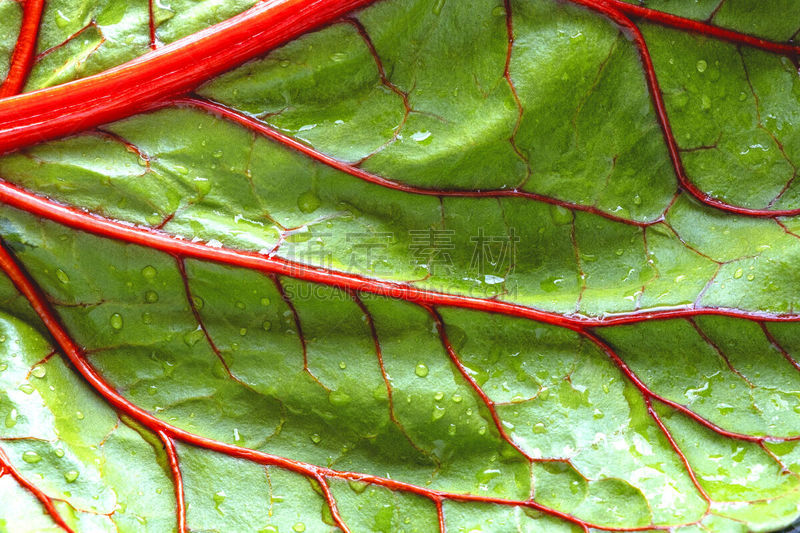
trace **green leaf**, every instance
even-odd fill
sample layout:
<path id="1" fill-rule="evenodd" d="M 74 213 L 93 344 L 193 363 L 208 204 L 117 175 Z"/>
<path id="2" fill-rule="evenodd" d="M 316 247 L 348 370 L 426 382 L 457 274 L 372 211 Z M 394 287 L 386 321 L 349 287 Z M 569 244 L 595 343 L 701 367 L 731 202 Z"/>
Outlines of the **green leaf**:
<path id="1" fill-rule="evenodd" d="M 23 147 L 0 157 L 0 269 L 0 502 L 0 531 L 151 531 L 481 531 L 572 532 L 606 530 L 698 532 L 776 531 L 800 518 L 800 236 L 797 164 L 800 153 L 800 83 L 792 39 L 800 22 L 795 6 L 776 0 L 754 11 L 746 1 L 628 4 L 621 2 L 382 0 L 332 21 L 216 78 L 200 80 L 194 93 L 151 103 L 152 111 L 100 126 L 93 117 L 113 94 L 63 110 L 86 118 L 74 136 Z M 70 82 L 122 65 L 133 73 L 160 55 L 185 50 L 182 38 L 199 32 L 220 40 L 254 1 L 86 2 L 47 1 L 25 87 L 33 99 L 73 90 Z M 0 73 L 10 72 L 12 50 L 26 16 L 18 3 L 1 0 Z M 312 19 L 331 1 L 294 5 Z"/>

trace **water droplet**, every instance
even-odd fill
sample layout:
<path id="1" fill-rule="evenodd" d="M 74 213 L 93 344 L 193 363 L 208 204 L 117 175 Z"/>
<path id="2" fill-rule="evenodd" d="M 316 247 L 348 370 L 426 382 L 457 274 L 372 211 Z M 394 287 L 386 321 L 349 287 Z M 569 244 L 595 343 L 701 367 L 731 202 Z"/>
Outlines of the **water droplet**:
<path id="1" fill-rule="evenodd" d="M 148 312 L 144 312 L 142 315 L 142 322 L 145 324 L 151 324 L 152 322 L 152 315 Z"/>
<path id="2" fill-rule="evenodd" d="M 10 428 L 16 425 L 18 417 L 18 413 L 16 409 L 12 408 L 5 418 L 5 427 Z"/>
<path id="3" fill-rule="evenodd" d="M 697 61 L 696 65 L 697 71 L 701 73 L 705 72 L 708 66 L 707 62 L 706 61 L 701 59 L 701 60 Z"/>
<path id="4" fill-rule="evenodd" d="M 463 400 L 462 399 L 461 395 L 457 394 L 454 394 L 451 398 L 453 402 L 458 403 L 459 403 Z"/>
<path id="5" fill-rule="evenodd" d="M 259 530 L 258 529 L 258 533 L 278 533 L 278 526 L 268 525 L 267 526 Z"/>
<path id="6" fill-rule="evenodd" d="M 59 281 L 63 284 L 68 284 L 70 280 L 69 276 L 62 270 L 61 269 L 57 269 L 56 271 L 56 275 Z"/>
<path id="7" fill-rule="evenodd" d="M 123 325 L 123 320 L 122 316 L 118 313 L 115 313 L 111 315 L 110 319 L 110 323 L 111 327 L 117 330 L 118 330 L 122 329 Z"/>
<path id="8" fill-rule="evenodd" d="M 301 212 L 306 213 L 311 213 L 315 211 L 320 207 L 321 203 L 320 199 L 311 191 L 306 191 L 298 197 L 297 205 Z"/>
<path id="9" fill-rule="evenodd" d="M 596 419 L 600 419 L 604 417 L 604 413 L 600 410 L 599 409 L 595 409 L 593 413 L 593 418 Z"/>
<path id="10" fill-rule="evenodd" d="M 432 132 L 425 130 L 427 131 L 417 131 L 411 135 L 411 139 L 418 143 L 423 144 L 429 144 L 431 140 Z"/>
<path id="11" fill-rule="evenodd" d="M 35 377 L 38 378 L 44 378 L 46 374 L 46 370 L 44 366 L 37 365 L 31 370 L 31 374 Z"/>
<path id="12" fill-rule="evenodd" d="M 27 383 L 23 383 L 17 388 L 21 391 L 26 394 L 32 394 L 34 391 L 34 387 L 31 385 Z"/>
<path id="13" fill-rule="evenodd" d="M 733 275 L 733 277 L 734 279 L 738 279 L 742 277 L 743 273 L 743 269 L 742 268 L 738 268 Z"/>
<path id="14" fill-rule="evenodd" d="M 245 302 L 237 301 L 235 305 L 238 309 L 243 310 L 246 308 Z"/>
<path id="15" fill-rule="evenodd" d="M 367 483 L 354 480 L 349 480 L 348 484 L 351 489 L 354 493 L 361 494 L 370 486 Z"/>
<path id="16" fill-rule="evenodd" d="M 266 320 L 262 323 L 262 327 L 265 331 L 269 331 L 271 329 L 271 325 L 270 321 Z"/>
<path id="17" fill-rule="evenodd" d="M 158 301 L 159 297 L 157 292 L 150 290 L 152 291 L 147 291 L 145 294 L 145 301 L 149 303 L 154 303 Z"/>
<path id="18" fill-rule="evenodd" d="M 262 306 L 269 306 L 270 304 L 270 299 L 266 297 L 262 297 L 264 298 L 261 298 L 260 302 Z"/>
<path id="19" fill-rule="evenodd" d="M 75 470 L 70 470 L 63 474 L 65 479 L 68 483 L 72 483 L 76 481 L 79 476 L 79 472 Z"/>
<path id="20" fill-rule="evenodd" d="M 81 411 L 77 411 L 76 413 L 76 417 L 78 420 L 82 420 L 86 417 L 85 416 Z"/>
<path id="21" fill-rule="evenodd" d="M 319 444 L 321 441 L 321 437 L 317 434 L 312 434 L 310 438 L 313 443 L 315 444 Z"/>
<path id="22" fill-rule="evenodd" d="M 215 492 L 212 498 L 215 504 L 215 508 L 216 508 L 218 512 L 223 513 L 220 509 L 220 505 L 225 501 L 226 495 L 225 491 L 221 490 L 216 492 Z"/>
<path id="23" fill-rule="evenodd" d="M 34 464 L 40 462 L 42 458 L 37 452 L 33 451 L 27 451 L 23 453 L 22 458 L 26 463 Z"/>
<path id="24" fill-rule="evenodd" d="M 247 334 L 247 330 L 246 328 L 242 328 L 239 330 L 239 334 L 242 336 L 246 336 Z"/>
<path id="25" fill-rule="evenodd" d="M 444 393 L 440 391 L 434 395 L 434 399 L 438 401 L 443 399 L 444 395 Z"/>
<path id="26" fill-rule="evenodd" d="M 755 275 L 753 273 L 749 273 L 751 274 L 748 274 L 746 279 L 749 281 L 753 281 L 755 279 Z"/>
<path id="27" fill-rule="evenodd" d="M 336 62 L 340 62 L 344 60 L 347 56 L 345 53 L 341 52 L 338 52 L 331 54 L 330 59 L 331 61 Z"/>
<path id="28" fill-rule="evenodd" d="M 190 347 L 194 346 L 197 342 L 201 340 L 204 336 L 202 329 L 198 326 L 196 329 L 189 332 L 184 335 L 183 339 L 185 344 Z"/>
<path id="29" fill-rule="evenodd" d="M 478 433 L 479 435 L 483 435 L 486 433 L 487 429 L 485 426 L 483 426 L 478 429 Z"/>
<path id="30" fill-rule="evenodd" d="M 334 390 L 329 395 L 329 401 L 332 405 L 336 406 L 340 406 L 345 405 L 349 403 L 351 399 L 349 395 L 342 391 Z"/>
<path id="31" fill-rule="evenodd" d="M 8 367 L 7 363 L 3 362 L 0 362 L 0 372 L 1 372 L 5 371 Z"/>
<path id="32" fill-rule="evenodd" d="M 306 527 L 304 523 L 300 522 L 294 524 L 292 528 L 295 532 L 299 533 L 303 533 L 305 531 Z"/>
<path id="33" fill-rule="evenodd" d="M 343 370 L 347 368 L 346 362 L 342 361 L 339 363 L 339 368 Z"/>
<path id="34" fill-rule="evenodd" d="M 423 363 L 418 363 L 415 368 L 415 374 L 419 377 L 425 377 L 427 376 L 429 371 L 427 366 Z"/>
<path id="35" fill-rule="evenodd" d="M 147 266 L 146 266 L 142 269 L 141 274 L 147 279 L 152 279 L 157 275 L 157 271 L 153 266 L 149 265 Z"/>
<path id="36" fill-rule="evenodd" d="M 642 201 L 642 200 L 639 194 L 636 194 L 633 198 L 633 203 L 636 205 L 641 205 Z"/>
<path id="37" fill-rule="evenodd" d="M 70 19 L 59 10 L 57 10 L 55 17 L 55 21 L 57 26 L 62 29 L 67 27 L 70 23 Z"/>
<path id="38" fill-rule="evenodd" d="M 446 409 L 442 407 L 436 406 L 434 406 L 434 410 L 433 410 L 431 418 L 433 421 L 441 419 L 444 415 L 446 411 Z"/>
<path id="39" fill-rule="evenodd" d="M 701 100 L 701 109 L 706 110 L 712 109 L 711 108 L 711 98 L 706 95 L 702 95 Z"/>
<path id="40" fill-rule="evenodd" d="M 456 434 L 456 425 L 452 424 L 451 423 L 448 427 L 448 434 L 452 436 Z"/>
<path id="41" fill-rule="evenodd" d="M 546 428 L 544 423 L 540 422 L 533 425 L 533 432 L 539 434 L 545 433 L 546 432 Z"/>
<path id="42" fill-rule="evenodd" d="M 280 67 L 285 68 L 289 66 L 291 64 L 289 60 L 281 60 L 279 63 Z"/>
<path id="43" fill-rule="evenodd" d="M 61 448 L 57 448 L 55 451 L 55 455 L 59 458 L 60 458 L 64 457 L 65 453 L 63 449 Z"/>
<path id="44" fill-rule="evenodd" d="M 193 296 L 192 299 L 194 306 L 197 310 L 199 310 L 203 309 L 204 305 L 204 301 L 201 297 L 197 296 Z"/>
<path id="45" fill-rule="evenodd" d="M 550 210 L 551 217 L 556 224 L 567 224 L 572 222 L 572 212 L 564 207 L 556 205 L 551 205 Z"/>
<path id="46" fill-rule="evenodd" d="M 497 17 L 504 16 L 506 15 L 506 11 L 503 6 L 496 6 L 492 11 L 492 15 Z"/>

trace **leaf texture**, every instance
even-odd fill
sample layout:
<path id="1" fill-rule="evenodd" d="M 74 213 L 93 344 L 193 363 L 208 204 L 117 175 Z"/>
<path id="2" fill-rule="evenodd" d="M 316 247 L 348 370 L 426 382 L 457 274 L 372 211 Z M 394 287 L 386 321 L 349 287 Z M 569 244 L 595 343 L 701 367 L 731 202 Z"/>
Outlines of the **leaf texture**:
<path id="1" fill-rule="evenodd" d="M 798 75 L 800 8 L 784 0 L 625 3 L 619 0 L 412 0 L 150 1 L 0 0 L 0 97 L 0 426 L 0 502 L 0 530 L 12 531 L 505 532 L 671 531 L 675 533 L 776 531 L 800 517 L 800 278 L 795 267 L 800 253 L 800 79 Z"/>

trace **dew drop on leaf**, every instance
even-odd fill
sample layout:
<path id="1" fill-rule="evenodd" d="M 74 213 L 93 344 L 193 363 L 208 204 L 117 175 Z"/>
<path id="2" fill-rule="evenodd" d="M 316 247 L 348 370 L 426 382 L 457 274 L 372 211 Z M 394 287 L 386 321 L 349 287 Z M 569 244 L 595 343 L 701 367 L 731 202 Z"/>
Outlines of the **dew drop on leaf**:
<path id="1" fill-rule="evenodd" d="M 271 325 L 270 321 L 266 320 L 262 322 L 262 327 L 265 331 L 269 331 L 271 329 Z"/>
<path id="2" fill-rule="evenodd" d="M 118 313 L 115 313 L 111 315 L 110 319 L 110 323 L 111 327 L 117 330 L 118 330 L 122 329 L 123 325 L 123 320 L 122 316 Z"/>
<path id="3" fill-rule="evenodd" d="M 147 291 L 145 294 L 145 301 L 148 303 L 155 303 L 159 300 L 159 296 L 157 292 L 153 291 Z"/>
<path id="4" fill-rule="evenodd" d="M 342 360 L 339 364 L 339 368 L 343 370 L 345 370 L 347 367 L 346 363 L 343 361 Z"/>
<path id="5" fill-rule="evenodd" d="M 75 470 L 70 470 L 66 472 L 65 471 L 64 476 L 65 480 L 69 483 L 72 483 L 76 481 L 79 476 L 79 472 Z"/>
<path id="6" fill-rule="evenodd" d="M 542 434 L 546 432 L 546 428 L 544 423 L 540 422 L 537 423 L 533 425 L 533 432 L 538 434 Z"/>
<path id="7" fill-rule="evenodd" d="M 20 391 L 24 392 L 26 394 L 32 394 L 34 391 L 34 387 L 27 383 L 23 383 L 25 384 L 22 384 L 18 387 Z"/>
<path id="8" fill-rule="evenodd" d="M 738 279 L 742 277 L 743 273 L 743 269 L 741 267 L 734 272 L 733 277 L 734 279 Z"/>
<path id="9" fill-rule="evenodd" d="M 454 394 L 451 398 L 454 403 L 460 403 L 462 400 L 462 396 L 458 394 Z"/>
<path id="10" fill-rule="evenodd" d="M 62 270 L 61 269 L 57 269 L 56 271 L 56 275 L 59 281 L 63 284 L 68 284 L 70 280 L 69 276 Z"/>
<path id="11" fill-rule="evenodd" d="M 25 451 L 22 456 L 23 461 L 28 463 L 33 464 L 40 462 L 42 458 L 37 452 L 33 451 Z"/>
<path id="12" fill-rule="evenodd" d="M 183 339 L 185 344 L 190 347 L 194 346 L 197 342 L 203 338 L 204 334 L 201 328 L 198 326 L 196 329 L 189 332 L 184 335 Z"/>
<path id="13" fill-rule="evenodd" d="M 434 395 L 434 399 L 438 401 L 443 399 L 444 395 L 444 393 L 440 391 Z"/>
<path id="14" fill-rule="evenodd" d="M 708 66 L 707 62 L 706 61 L 701 59 L 697 61 L 696 66 L 697 71 L 701 73 L 705 72 Z"/>
<path id="15" fill-rule="evenodd" d="M 204 304 L 204 300 L 198 296 L 193 296 L 192 299 L 194 305 L 196 309 L 200 310 L 203 308 Z"/>
<path id="16" fill-rule="evenodd" d="M 261 298 L 260 302 L 262 306 L 269 306 L 270 304 L 270 299 L 266 297 L 262 297 L 264 298 Z"/>
<path id="17" fill-rule="evenodd" d="M 312 434 L 310 438 L 313 443 L 315 444 L 319 444 L 321 441 L 321 437 L 317 434 Z"/>
<path id="18" fill-rule="evenodd" d="M 148 265 L 143 268 L 141 272 L 143 276 L 147 279 L 152 279 L 157 275 L 157 271 L 153 266 L 149 265 Z"/>
<path id="19" fill-rule="evenodd" d="M 35 377 L 40 378 L 44 378 L 46 374 L 46 370 L 44 366 L 37 365 L 31 370 L 31 374 Z"/>
<path id="20" fill-rule="evenodd" d="M 16 425 L 18 417 L 18 413 L 16 409 L 12 408 L 5 418 L 5 427 L 8 428 L 14 427 Z"/>
<path id="21" fill-rule="evenodd" d="M 304 213 L 311 213 L 315 211 L 320 207 L 321 203 L 319 198 L 311 191 L 306 191 L 299 196 L 297 203 L 299 210 Z"/>
<path id="22" fill-rule="evenodd" d="M 357 494 L 361 494 L 370 486 L 366 483 L 354 480 L 349 480 L 348 484 L 352 491 Z"/>
<path id="23" fill-rule="evenodd" d="M 418 363 L 415 368 L 415 374 L 419 377 L 426 377 L 428 374 L 428 367 L 423 363 Z"/>
<path id="24" fill-rule="evenodd" d="M 434 406 L 434 409 L 432 413 L 431 420 L 435 421 L 441 419 L 444 415 L 446 411 L 444 407 Z"/>
<path id="25" fill-rule="evenodd" d="M 342 391 L 334 390 L 329 395 L 329 401 L 332 405 L 336 406 L 340 406 L 345 405 L 349 403 L 351 399 L 349 395 Z"/>
<path id="26" fill-rule="evenodd" d="M 299 533 L 303 533 L 305 531 L 306 527 L 304 523 L 300 522 L 294 524 L 292 528 L 295 532 Z"/>

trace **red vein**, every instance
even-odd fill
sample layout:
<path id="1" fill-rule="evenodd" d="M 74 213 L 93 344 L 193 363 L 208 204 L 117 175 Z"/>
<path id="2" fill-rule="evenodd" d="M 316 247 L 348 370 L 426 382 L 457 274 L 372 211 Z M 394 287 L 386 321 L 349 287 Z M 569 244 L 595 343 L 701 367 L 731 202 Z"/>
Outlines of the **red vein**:
<path id="1" fill-rule="evenodd" d="M 349 529 L 344 522 L 340 515 L 335 499 L 332 494 L 326 479 L 322 474 L 318 474 L 315 478 L 319 485 L 323 493 L 323 496 L 329 508 L 333 520 L 336 526 L 341 529 L 345 533 L 350 533 Z"/>
<path id="2" fill-rule="evenodd" d="M 10 62 L 9 71 L 4 81 L 0 87 L 0 98 L 6 97 L 17 94 L 22 90 L 27 79 L 34 61 L 36 45 L 42 12 L 44 7 L 44 0 L 25 0 L 23 4 L 23 16 L 19 34 Z"/>
<path id="3" fill-rule="evenodd" d="M 154 0 L 148 0 L 148 15 L 149 45 L 151 50 L 154 50 L 158 47 L 158 43 L 156 33 L 156 28 L 154 14 Z"/>
<path id="4" fill-rule="evenodd" d="M 204 321 L 194 300 L 184 262 L 182 258 L 177 257 L 176 260 L 184 289 L 186 298 L 192 313 L 210 348 L 222 365 L 229 377 L 240 384 L 247 386 L 233 374 L 228 364 L 207 329 L 205 325 Z"/>
<path id="5" fill-rule="evenodd" d="M 243 13 L 98 74 L 56 86 L 0 100 L 0 153 L 71 134 L 151 109 L 164 99 L 190 91 L 203 82 L 298 36 L 330 22 L 344 14 L 369 4 L 375 0 L 264 0 Z"/>
<path id="6" fill-rule="evenodd" d="M 179 464 L 178 455 L 173 441 L 165 431 L 159 431 L 158 434 L 163 443 L 172 475 L 176 500 L 176 510 L 178 533 L 185 533 L 188 531 L 186 523 L 186 508 L 185 499 L 182 476 Z"/>
<path id="7" fill-rule="evenodd" d="M 438 525 L 440 533 L 445 533 L 446 530 L 444 513 L 443 506 L 441 498 L 438 498 L 434 500 L 435 509 L 436 507 Z"/>
<path id="8" fill-rule="evenodd" d="M 678 403 L 653 392 L 633 371 L 621 358 L 611 346 L 593 332 L 582 330 L 580 333 L 595 344 L 599 348 L 615 363 L 620 370 L 640 392 L 644 398 L 651 398 L 678 411 L 699 424 L 723 437 L 755 443 L 759 443 L 767 441 L 776 442 L 800 441 L 800 436 L 779 437 L 766 435 L 751 435 L 728 431 L 691 410 L 686 406 Z"/>
<path id="9" fill-rule="evenodd" d="M 68 533 L 73 533 L 74 530 L 65 522 L 56 509 L 51 498 L 47 496 L 44 492 L 29 481 L 12 465 L 4 450 L 0 449 L 0 477 L 5 473 L 10 474 L 16 481 L 17 483 L 36 497 L 56 524 Z"/>
<path id="10" fill-rule="evenodd" d="M 293 138 L 252 117 L 221 104 L 194 97 L 181 97 L 162 104 L 185 106 L 201 109 L 228 120 L 273 140 L 282 145 L 303 154 L 312 159 L 361 180 L 387 188 L 413 194 L 441 197 L 450 197 L 525 198 L 563 207 L 567 209 L 584 211 L 621 223 L 642 227 L 653 225 L 664 220 L 662 216 L 650 222 L 640 222 L 613 215 L 594 206 L 578 204 L 526 191 L 515 189 L 481 190 L 429 189 L 406 184 L 377 175 L 318 151 L 304 143 Z"/>
<path id="11" fill-rule="evenodd" d="M 672 165 L 680 186 L 692 196 L 702 203 L 725 212 L 746 216 L 773 218 L 779 216 L 791 216 L 800 214 L 800 209 L 781 210 L 761 209 L 756 209 L 733 205 L 720 200 L 706 193 L 696 186 L 687 176 L 680 157 L 680 150 L 673 134 L 655 69 L 645 39 L 638 27 L 621 12 L 621 5 L 632 5 L 612 0 L 569 0 L 575 3 L 585 6 L 602 14 L 611 20 L 629 34 L 639 53 L 655 112 L 667 146 Z"/>
<path id="12" fill-rule="evenodd" d="M 524 109 L 515 85 L 511 77 L 510 70 L 514 41 L 514 33 L 511 0 L 504 0 L 507 40 L 507 49 L 503 75 L 508 85 L 511 92 L 518 111 L 513 130 L 509 140 L 513 150 L 519 159 L 522 160 L 526 167 L 526 174 L 521 184 L 524 185 L 529 179 L 531 175 L 531 167 L 528 159 L 519 148 L 516 141 L 516 137 L 523 119 Z"/>
<path id="13" fill-rule="evenodd" d="M 529 454 L 513 441 L 506 431 L 500 418 L 497 412 L 495 402 L 489 398 L 463 364 L 456 353 L 448 337 L 443 320 L 439 313 L 434 309 L 429 307 L 427 309 L 431 315 L 435 324 L 442 343 L 452 363 L 457 369 L 465 381 L 467 381 L 480 400 L 488 410 L 500 437 L 530 462 L 537 460 Z"/>
<path id="14" fill-rule="evenodd" d="M 710 315 L 770 322 L 800 322 L 800 314 L 778 314 L 760 311 L 746 311 L 730 308 L 689 306 L 644 310 L 593 317 L 579 314 L 564 315 L 499 300 L 465 296 L 418 288 L 410 284 L 377 279 L 321 267 L 312 266 L 279 257 L 221 247 L 217 248 L 201 242 L 193 242 L 154 229 L 117 221 L 40 197 L 0 179 L 0 201 L 30 214 L 54 221 L 71 228 L 120 241 L 154 249 L 179 257 L 188 257 L 275 274 L 346 289 L 370 293 L 426 305 L 456 307 L 526 318 L 574 330 L 590 327 L 602 327 L 637 323 L 647 321 Z"/>
<path id="15" fill-rule="evenodd" d="M 629 15 L 645 19 L 666 26 L 689 32 L 700 34 L 738 44 L 742 44 L 774 53 L 784 55 L 795 55 L 800 54 L 800 46 L 789 43 L 782 43 L 771 41 L 726 28 L 648 8 L 641 5 L 629 3 L 618 0 L 600 0 L 593 2 L 597 4 L 603 3 Z"/>
<path id="16" fill-rule="evenodd" d="M 779 351 L 782 355 L 796 370 L 800 371 L 800 362 L 793 358 L 788 352 L 777 340 L 769 330 L 765 323 L 762 322 L 759 324 L 765 336 L 772 346 Z"/>
<path id="17" fill-rule="evenodd" d="M 661 419 L 661 418 L 652 406 L 652 399 L 646 395 L 644 399 L 648 413 L 653 419 L 665 437 L 683 465 L 689 476 L 691 481 L 706 503 L 706 515 L 710 509 L 712 500 L 707 492 L 700 483 L 696 475 L 687 458 L 674 439 L 671 433 Z"/>
<path id="18" fill-rule="evenodd" d="M 127 400 L 109 384 L 85 358 L 81 349 L 63 327 L 41 291 L 22 269 L 4 245 L 0 244 L 0 268 L 29 302 L 52 336 L 75 368 L 95 391 L 99 394 L 114 408 L 132 418 L 155 433 L 163 433 L 172 438 L 219 453 L 251 461 L 260 464 L 277 466 L 317 480 L 320 476 L 364 482 L 396 491 L 404 491 L 425 497 L 435 502 L 444 499 L 465 502 L 491 503 L 501 505 L 526 507 L 586 528 L 589 527 L 606 531 L 631 531 L 668 530 L 670 526 L 647 526 L 631 528 L 618 528 L 588 523 L 574 516 L 545 506 L 531 500 L 513 500 L 468 494 L 453 493 L 426 488 L 395 480 L 362 473 L 339 471 L 218 441 L 194 434 L 165 422 Z"/>

